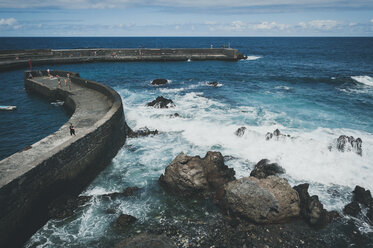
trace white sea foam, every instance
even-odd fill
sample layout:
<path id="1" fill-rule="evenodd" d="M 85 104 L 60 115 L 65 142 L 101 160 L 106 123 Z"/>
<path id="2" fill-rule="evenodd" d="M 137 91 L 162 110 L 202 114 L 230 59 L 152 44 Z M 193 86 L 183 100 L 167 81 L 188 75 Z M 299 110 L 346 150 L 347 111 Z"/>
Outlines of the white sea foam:
<path id="1" fill-rule="evenodd" d="M 238 177 L 247 176 L 250 172 L 250 167 L 263 158 L 267 158 L 278 163 L 286 169 L 288 179 L 294 184 L 300 182 L 308 182 L 312 184 L 310 190 L 322 194 L 327 194 L 322 190 L 333 185 L 340 185 L 351 189 L 358 185 L 371 189 L 370 178 L 373 178 L 373 171 L 370 167 L 373 160 L 373 134 L 354 130 L 342 129 L 329 129 L 321 128 L 314 130 L 290 129 L 276 123 L 275 119 L 279 115 L 287 115 L 283 113 L 274 113 L 264 110 L 259 111 L 256 107 L 246 106 L 233 109 L 219 102 L 206 98 L 200 93 L 193 92 L 182 96 L 177 96 L 174 100 L 176 107 L 172 109 L 153 109 L 141 106 L 126 110 L 127 119 L 135 120 L 136 128 L 144 126 L 164 132 L 178 132 L 170 135 L 177 135 L 189 145 L 196 148 L 191 155 L 203 155 L 207 151 L 213 149 L 219 150 L 225 155 L 231 155 L 239 159 L 229 163 L 235 168 Z M 329 151 L 328 147 L 333 140 L 342 134 L 363 138 L 363 157 L 351 152 L 343 153 L 335 150 Z M 292 139 L 288 138 L 277 141 L 273 140 L 265 141 L 265 134 L 277 129 L 296 138 Z M 234 136 L 234 131 L 239 127 L 244 125 L 247 129 L 243 137 Z M 342 199 L 340 204 L 335 205 L 332 201 L 323 203 L 329 208 L 339 207 L 347 202 Z M 182 147 L 173 146 L 168 148 L 173 150 L 173 155 L 183 151 Z M 182 116 L 187 118 L 168 118 L 166 115 L 177 112 Z M 258 118 L 259 126 L 244 124 Z M 321 185 L 325 185 L 319 189 L 315 185 Z M 327 197 L 320 197 L 327 201 Z"/>
<path id="2" fill-rule="evenodd" d="M 244 60 L 250 60 L 248 61 L 256 60 L 262 58 L 262 56 L 258 56 L 252 55 L 250 56 L 246 56 L 248 57 Z"/>
<path id="3" fill-rule="evenodd" d="M 373 86 L 373 78 L 369 76 L 352 76 L 351 78 L 356 81 L 362 84 L 369 86 Z"/>
<path id="4" fill-rule="evenodd" d="M 276 86 L 275 89 L 286 90 L 288 91 L 292 89 L 291 88 L 287 86 Z"/>

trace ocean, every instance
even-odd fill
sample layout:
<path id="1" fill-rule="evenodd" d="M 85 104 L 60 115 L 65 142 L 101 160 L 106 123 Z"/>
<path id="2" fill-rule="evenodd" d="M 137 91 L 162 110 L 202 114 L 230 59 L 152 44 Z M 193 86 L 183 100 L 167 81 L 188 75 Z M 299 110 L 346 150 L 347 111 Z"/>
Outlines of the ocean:
<path id="1" fill-rule="evenodd" d="M 235 169 L 237 178 L 248 176 L 256 163 L 263 158 L 276 162 L 286 170 L 285 176 L 292 186 L 305 182 L 310 183 L 310 194 L 317 194 L 326 209 L 341 211 L 351 199 L 353 189 L 357 184 L 373 191 L 373 38 L 306 38 L 182 37 L 94 38 L 85 37 L 67 38 L 0 38 L 0 49 L 75 48 L 92 48 L 96 47 L 119 48 L 154 47 L 162 48 L 203 47 L 233 47 L 249 57 L 244 61 L 137 62 L 101 63 L 39 66 L 35 69 L 67 70 L 80 73 L 81 77 L 107 84 L 119 92 L 122 98 L 127 123 L 133 129 L 144 127 L 159 130 L 159 135 L 135 139 L 129 139 L 110 164 L 87 188 L 81 195 L 98 195 L 122 190 L 127 187 L 136 186 L 141 188 L 141 193 L 133 197 L 110 201 L 95 197 L 87 204 L 77 210 L 73 217 L 62 220 L 51 220 L 32 236 L 25 247 L 100 247 L 114 244 L 127 236 L 156 226 L 160 222 L 169 222 L 175 225 L 185 225 L 185 219 L 209 220 L 222 214 L 210 203 L 175 198 L 168 195 L 160 188 L 157 181 L 167 165 L 181 152 L 191 155 L 203 156 L 212 149 L 235 158 L 225 163 Z M 0 159 L 7 157 L 57 130 L 70 117 L 60 105 L 27 94 L 23 87 L 23 69 L 1 73 L 0 105 L 17 105 L 18 110 L 13 112 L 0 112 Z M 341 152 L 336 149 L 335 143 L 340 134 L 362 139 L 362 157 L 352 151 Z M 119 234 L 113 230 L 112 223 L 119 213 L 130 214 L 139 219 L 132 229 Z M 161 95 L 174 101 L 176 108 L 158 109 L 146 107 L 146 103 Z M 363 219 L 352 219 L 367 241 L 362 246 L 373 243 L 373 228 Z M 265 134 L 276 129 L 292 137 L 278 140 L 265 140 Z M 170 83 L 164 86 L 152 86 L 151 81 L 156 78 L 166 78 Z M 243 137 L 237 137 L 234 133 L 241 125 L 247 128 Z M 219 87 L 211 87 L 206 83 L 217 81 Z M 117 215 L 106 214 L 108 209 L 115 209 Z M 174 113 L 180 114 L 180 118 L 169 118 Z M 352 221 L 347 216 L 341 221 Z"/>

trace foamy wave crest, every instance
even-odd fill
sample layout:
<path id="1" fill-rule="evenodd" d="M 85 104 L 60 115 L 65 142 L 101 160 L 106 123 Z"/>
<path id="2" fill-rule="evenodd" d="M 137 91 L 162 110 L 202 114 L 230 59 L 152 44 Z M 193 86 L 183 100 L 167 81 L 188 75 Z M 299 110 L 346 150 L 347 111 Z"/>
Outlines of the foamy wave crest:
<path id="1" fill-rule="evenodd" d="M 275 89 L 285 90 L 289 91 L 287 90 L 291 90 L 291 88 L 287 86 L 276 86 Z"/>
<path id="2" fill-rule="evenodd" d="M 369 86 L 373 86 L 373 78 L 369 76 L 352 76 L 351 78 L 356 81 L 362 84 Z"/>
<path id="3" fill-rule="evenodd" d="M 262 58 L 262 56 L 257 56 L 251 55 L 253 56 L 246 56 L 248 57 L 244 60 L 250 60 L 248 61 L 256 60 Z"/>

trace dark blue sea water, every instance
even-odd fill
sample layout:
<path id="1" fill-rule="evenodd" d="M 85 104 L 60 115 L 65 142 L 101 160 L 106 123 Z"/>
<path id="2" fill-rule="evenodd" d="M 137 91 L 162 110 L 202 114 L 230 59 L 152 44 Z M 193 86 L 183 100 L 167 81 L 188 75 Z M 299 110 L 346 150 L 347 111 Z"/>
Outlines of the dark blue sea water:
<path id="1" fill-rule="evenodd" d="M 215 61 L 104 63 L 61 65 L 49 65 L 41 68 L 76 71 L 83 77 L 110 85 L 121 94 L 127 122 L 135 129 L 146 126 L 161 131 L 159 136 L 128 140 L 110 165 L 82 194 L 95 195 L 121 190 L 129 186 L 143 187 L 142 193 L 134 198 L 107 202 L 95 197 L 89 205 L 78 210 L 74 217 L 61 221 L 50 221 L 32 237 L 27 246 L 32 247 L 74 244 L 78 247 L 112 244 L 130 233 L 119 234 L 113 231 L 111 225 L 119 213 L 131 214 L 139 219 L 132 232 L 142 232 L 145 227 L 154 225 L 160 221 L 183 223 L 182 218 L 207 218 L 218 215 L 216 210 L 199 205 L 183 208 L 181 201 L 168 198 L 158 186 L 157 179 L 171 160 L 182 151 L 191 155 L 203 155 L 210 150 L 217 150 L 237 158 L 226 163 L 235 170 L 238 178 L 249 175 L 255 163 L 264 157 L 277 162 L 286 169 L 286 177 L 292 185 L 308 181 L 312 195 L 317 193 L 326 208 L 341 211 L 344 205 L 350 201 L 352 188 L 357 184 L 372 190 L 373 161 L 373 38 L 234 38 L 230 37 L 192 38 L 159 38 L 0 38 L 0 49 L 118 47 L 211 47 L 230 46 L 247 55 L 249 59 L 236 62 Z M 0 105 L 17 105 L 20 110 L 0 114 L 0 159 L 36 141 L 58 128 L 69 118 L 63 109 L 37 97 L 27 95 L 23 89 L 23 71 L 1 72 Z M 335 149 L 335 141 L 342 133 L 363 139 L 363 155 L 359 156 L 352 151 L 340 152 Z M 144 106 L 159 95 L 172 99 L 177 106 L 173 109 L 155 109 Z M 276 141 L 266 141 L 264 136 L 277 128 L 295 138 Z M 363 220 L 354 220 L 363 234 L 372 237 L 372 228 Z M 151 86 L 150 81 L 156 78 L 166 78 L 171 82 L 167 85 L 160 87 Z M 248 128 L 244 136 L 238 139 L 233 132 L 242 125 Z M 108 216 L 104 211 L 109 208 L 116 209 L 117 215 Z M 211 87 L 206 84 L 212 81 L 219 81 L 219 87 Z M 180 113 L 181 118 L 168 118 L 174 112 Z M 177 206 L 179 210 L 172 214 Z"/>

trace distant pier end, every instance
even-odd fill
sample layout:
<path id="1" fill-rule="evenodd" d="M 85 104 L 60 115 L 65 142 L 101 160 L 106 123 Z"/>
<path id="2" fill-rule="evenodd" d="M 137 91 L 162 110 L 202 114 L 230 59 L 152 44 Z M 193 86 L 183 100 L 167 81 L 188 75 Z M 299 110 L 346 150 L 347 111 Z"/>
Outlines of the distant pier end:
<path id="1" fill-rule="evenodd" d="M 3 71 L 18 68 L 25 68 L 29 66 L 29 60 L 31 60 L 33 65 L 54 64 L 81 63 L 100 62 L 133 61 L 171 61 L 204 60 L 218 60 L 235 61 L 246 58 L 237 49 L 227 48 L 170 48 L 160 49 L 154 48 L 122 49 L 98 48 L 96 49 L 62 49 L 58 50 L 50 49 L 20 50 L 0 50 L 0 71 Z"/>

